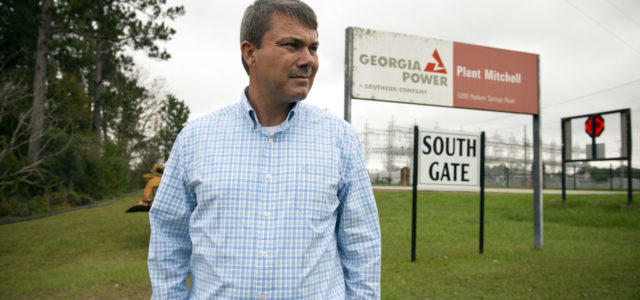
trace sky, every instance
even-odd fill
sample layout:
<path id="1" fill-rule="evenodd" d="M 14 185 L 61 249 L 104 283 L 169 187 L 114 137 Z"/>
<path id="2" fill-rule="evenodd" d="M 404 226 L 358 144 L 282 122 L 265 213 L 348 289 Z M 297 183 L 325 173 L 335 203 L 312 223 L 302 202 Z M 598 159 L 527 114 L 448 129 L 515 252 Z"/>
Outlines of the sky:
<path id="1" fill-rule="evenodd" d="M 544 143 L 560 144 L 560 120 L 564 117 L 628 108 L 632 111 L 633 166 L 640 169 L 640 0 L 534 0 L 437 0 L 432 1 L 402 0 L 386 1 L 334 0 L 308 0 L 318 17 L 319 55 L 320 67 L 310 94 L 304 101 L 342 117 L 344 104 L 344 66 L 345 28 L 352 26 L 539 54 L 540 63 L 540 98 L 541 136 Z M 240 62 L 239 26 L 244 10 L 252 1 L 216 1 L 193 0 L 182 2 L 169 0 L 169 5 L 184 5 L 186 14 L 167 23 L 177 31 L 172 40 L 161 44 L 173 56 L 168 62 L 147 58 L 142 52 L 134 55 L 139 70 L 148 78 L 161 83 L 164 91 L 175 95 L 189 106 L 192 120 L 238 101 L 243 88 L 248 85 L 248 78 Z M 442 130 L 472 132 L 485 131 L 490 138 L 496 134 L 521 140 L 525 133 L 532 138 L 532 119 L 530 115 L 358 100 L 352 100 L 352 123 L 357 131 L 362 131 L 365 123 L 371 128 L 385 129 L 392 118 L 396 125 L 408 127 L 417 124 L 424 128 L 437 128 Z M 608 123 L 604 131 L 609 135 L 617 136 L 618 126 Z M 606 140 L 608 149 L 619 147 L 619 139 Z M 582 125 L 578 124 L 575 131 L 579 132 Z M 613 116 L 610 123 L 619 122 Z"/>

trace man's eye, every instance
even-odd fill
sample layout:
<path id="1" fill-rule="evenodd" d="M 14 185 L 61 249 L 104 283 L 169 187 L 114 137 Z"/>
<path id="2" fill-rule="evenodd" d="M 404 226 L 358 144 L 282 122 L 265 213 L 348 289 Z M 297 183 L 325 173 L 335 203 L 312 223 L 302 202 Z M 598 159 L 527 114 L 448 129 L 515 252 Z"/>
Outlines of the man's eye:
<path id="1" fill-rule="evenodd" d="M 286 47 L 295 49 L 297 48 L 297 44 L 293 43 L 284 43 L 283 46 Z"/>
<path id="2" fill-rule="evenodd" d="M 318 48 L 317 46 L 313 46 L 308 49 L 312 52 L 317 52 Z"/>

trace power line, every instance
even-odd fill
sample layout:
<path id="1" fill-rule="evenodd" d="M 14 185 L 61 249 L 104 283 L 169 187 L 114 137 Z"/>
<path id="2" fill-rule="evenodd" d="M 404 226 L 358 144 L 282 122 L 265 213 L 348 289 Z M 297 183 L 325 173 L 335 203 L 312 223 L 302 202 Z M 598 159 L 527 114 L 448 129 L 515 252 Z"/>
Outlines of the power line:
<path id="1" fill-rule="evenodd" d="M 640 82 L 640 78 L 633 80 L 622 84 L 607 88 L 587 94 L 555 103 L 549 105 L 543 106 L 543 108 L 547 108 L 570 102 L 576 101 L 581 99 L 589 97 L 606 92 L 626 86 L 638 82 Z"/>
<path id="2" fill-rule="evenodd" d="M 560 102 L 554 103 L 549 105 L 541 106 L 541 108 L 548 108 L 559 105 L 564 104 L 582 99 L 620 88 L 639 82 L 640 82 L 640 78 L 621 84 L 611 87 L 600 90 L 576 97 L 565 100 Z M 480 121 L 468 122 L 457 126 L 462 126 L 462 127 L 470 125 L 480 124 L 489 122 L 509 117 L 515 117 L 515 115 L 510 115 L 498 116 L 496 117 Z"/>
<path id="3" fill-rule="evenodd" d="M 640 23 L 639 23 L 628 15 L 614 3 L 612 1 L 608 0 L 606 0 L 609 4 L 615 8 L 623 15 L 632 22 L 638 26 L 640 26 Z"/>
<path id="4" fill-rule="evenodd" d="M 624 40 L 619 36 L 612 31 L 605 27 L 599 22 L 594 18 L 588 15 L 583 11 L 575 5 L 567 0 L 564 1 L 567 2 L 567 3 L 583 15 L 591 20 L 604 30 L 615 37 L 620 41 L 627 45 L 629 47 L 637 53 L 640 54 L 640 51 Z"/>

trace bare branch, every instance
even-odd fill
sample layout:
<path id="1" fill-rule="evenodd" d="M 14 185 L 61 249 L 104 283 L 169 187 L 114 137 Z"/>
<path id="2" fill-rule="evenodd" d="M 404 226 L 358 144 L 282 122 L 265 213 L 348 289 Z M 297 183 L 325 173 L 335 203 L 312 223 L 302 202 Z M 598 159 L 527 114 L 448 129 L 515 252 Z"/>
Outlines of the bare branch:
<path id="1" fill-rule="evenodd" d="M 54 152 L 43 155 L 50 147 L 52 142 L 57 139 L 71 128 L 71 123 L 67 121 L 67 125 L 58 133 L 44 140 L 45 142 L 38 154 L 39 159 L 16 169 L 5 168 L 0 174 L 0 186 L 10 185 L 17 183 L 24 183 L 36 186 L 45 186 L 40 182 L 45 182 L 46 177 L 44 173 L 48 173 L 40 167 L 42 163 L 66 151 L 70 145 L 73 139 L 73 132 L 64 146 Z M 2 78 L 2 92 L 0 95 L 0 122 L 21 101 L 30 96 L 22 84 L 22 80 L 8 75 Z M 12 153 L 18 156 L 19 159 L 24 160 L 24 157 L 20 157 L 20 153 L 19 149 L 28 143 L 28 136 L 29 130 L 27 121 L 32 113 L 32 108 L 20 114 L 14 129 L 8 137 L 0 153 L 0 161 L 4 160 Z M 44 137 L 47 130 L 44 130 L 39 134 L 38 139 Z M 34 178 L 39 180 L 32 180 Z"/>

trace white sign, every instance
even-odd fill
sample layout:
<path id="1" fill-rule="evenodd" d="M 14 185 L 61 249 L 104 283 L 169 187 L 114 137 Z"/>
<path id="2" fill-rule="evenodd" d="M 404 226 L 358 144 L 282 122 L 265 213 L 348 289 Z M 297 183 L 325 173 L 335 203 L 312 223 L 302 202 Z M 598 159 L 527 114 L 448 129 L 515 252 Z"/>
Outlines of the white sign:
<path id="1" fill-rule="evenodd" d="M 351 86 L 352 98 L 463 108 L 533 114 L 538 114 L 538 56 L 533 54 L 423 37 L 352 27 L 351 64 L 347 66 L 352 69 Z"/>
<path id="2" fill-rule="evenodd" d="M 420 131 L 418 155 L 418 187 L 423 188 L 449 186 L 466 187 L 479 187 L 480 181 L 480 153 L 481 149 L 480 136 L 467 134 L 427 131 Z"/>
<path id="3" fill-rule="evenodd" d="M 453 64 L 453 42 L 423 38 L 402 34 L 358 28 L 353 28 L 353 78 L 352 93 L 354 98 L 394 101 L 399 98 L 404 102 L 445 106 L 453 106 L 452 72 Z"/>

